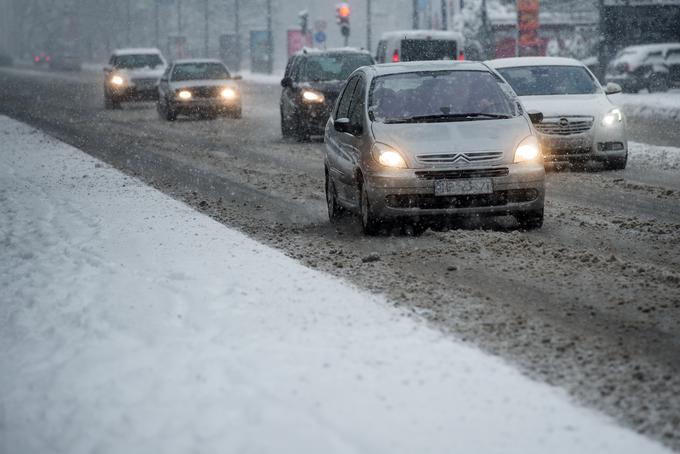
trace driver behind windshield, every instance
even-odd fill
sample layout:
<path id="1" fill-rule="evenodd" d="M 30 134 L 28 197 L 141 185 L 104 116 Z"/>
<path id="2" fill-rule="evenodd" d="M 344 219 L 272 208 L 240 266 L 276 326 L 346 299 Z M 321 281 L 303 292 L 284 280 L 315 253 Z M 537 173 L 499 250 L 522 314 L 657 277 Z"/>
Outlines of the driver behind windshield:
<path id="1" fill-rule="evenodd" d="M 118 69 L 138 69 L 147 67 L 153 69 L 164 64 L 159 56 L 155 54 L 142 54 L 140 55 L 120 55 L 115 58 L 112 66 Z"/>

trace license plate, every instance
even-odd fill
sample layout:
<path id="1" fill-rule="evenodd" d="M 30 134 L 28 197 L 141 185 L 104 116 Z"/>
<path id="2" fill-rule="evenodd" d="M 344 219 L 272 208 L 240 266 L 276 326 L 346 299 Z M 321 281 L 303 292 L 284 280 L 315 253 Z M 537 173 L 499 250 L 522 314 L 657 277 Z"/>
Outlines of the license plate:
<path id="1" fill-rule="evenodd" d="M 489 194 L 493 194 L 493 183 L 491 179 L 463 179 L 459 180 L 441 180 L 435 181 L 435 196 L 451 196 L 466 195 Z"/>

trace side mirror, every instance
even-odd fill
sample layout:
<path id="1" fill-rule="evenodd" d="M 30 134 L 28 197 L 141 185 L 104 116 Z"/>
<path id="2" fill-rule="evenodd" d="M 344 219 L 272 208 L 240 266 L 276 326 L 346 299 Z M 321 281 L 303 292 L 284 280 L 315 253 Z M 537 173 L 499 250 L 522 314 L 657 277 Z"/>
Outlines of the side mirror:
<path id="1" fill-rule="evenodd" d="M 542 122 L 544 118 L 544 117 L 543 113 L 535 111 L 529 111 L 531 112 L 527 112 L 529 117 L 532 124 L 537 124 Z"/>
<path id="2" fill-rule="evenodd" d="M 106 73 L 110 73 L 112 71 L 112 67 L 110 66 L 104 66 L 103 68 L 103 72 Z"/>
<path id="3" fill-rule="evenodd" d="M 334 125 L 335 130 L 342 133 L 350 133 L 351 125 L 349 118 L 340 118 L 335 120 Z"/>
<path id="4" fill-rule="evenodd" d="M 622 87 L 618 84 L 611 82 L 610 82 L 606 85 L 605 89 L 605 93 L 606 95 L 610 95 L 617 94 L 622 92 Z"/>
<path id="5" fill-rule="evenodd" d="M 293 83 L 292 79 L 290 77 L 286 77 L 282 79 L 281 84 L 282 87 L 287 88 L 292 87 Z"/>
<path id="6" fill-rule="evenodd" d="M 240 75 L 234 75 L 230 78 L 233 80 L 238 81 L 243 79 L 244 78 Z"/>

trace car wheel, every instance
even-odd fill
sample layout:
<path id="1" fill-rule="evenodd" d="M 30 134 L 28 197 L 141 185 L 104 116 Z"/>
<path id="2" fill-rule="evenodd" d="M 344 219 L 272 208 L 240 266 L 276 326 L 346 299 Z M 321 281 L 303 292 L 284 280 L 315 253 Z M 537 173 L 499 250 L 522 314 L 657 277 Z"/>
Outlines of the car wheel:
<path id="1" fill-rule="evenodd" d="M 337 197 L 337 192 L 334 184 L 331 178 L 326 171 L 325 187 L 326 197 L 329 219 L 331 223 L 337 223 L 344 213 L 343 207 L 338 204 Z"/>
<path id="2" fill-rule="evenodd" d="M 377 235 L 380 230 L 380 219 L 375 216 L 372 212 L 369 201 L 367 191 L 364 184 L 362 182 L 360 189 L 360 215 L 363 232 L 367 235 Z"/>
<path id="3" fill-rule="evenodd" d="M 104 106 L 106 110 L 111 110 L 118 109 L 122 106 L 121 105 L 120 101 L 109 95 L 105 95 L 104 104 Z"/>
<path id="4" fill-rule="evenodd" d="M 613 158 L 609 159 L 604 162 L 605 169 L 610 170 L 623 170 L 626 168 L 627 164 L 627 156 L 626 156 L 622 158 Z"/>
<path id="5" fill-rule="evenodd" d="M 232 118 L 237 119 L 241 119 L 242 117 L 242 107 L 239 106 L 231 111 L 230 113 Z"/>
<path id="6" fill-rule="evenodd" d="M 283 109 L 280 109 L 280 117 L 282 138 L 289 138 L 293 136 L 293 128 L 291 128 L 290 123 L 286 118 L 283 113 Z"/>
<path id="7" fill-rule="evenodd" d="M 543 226 L 544 220 L 544 210 L 542 209 L 540 210 L 525 212 L 516 213 L 515 216 L 520 226 L 524 230 L 532 230 L 539 229 Z"/>
<path id="8" fill-rule="evenodd" d="M 166 102 L 164 110 L 164 117 L 166 121 L 175 121 L 177 118 L 177 112 L 174 110 L 169 102 Z"/>
<path id="9" fill-rule="evenodd" d="M 304 124 L 302 119 L 297 114 L 294 123 L 294 136 L 298 142 L 306 142 L 310 141 L 310 133 L 308 127 Z"/>
<path id="10" fill-rule="evenodd" d="M 666 77 L 662 75 L 656 74 L 652 74 L 649 80 L 648 87 L 647 86 L 649 93 L 660 92 L 664 92 L 668 91 L 668 81 Z"/>

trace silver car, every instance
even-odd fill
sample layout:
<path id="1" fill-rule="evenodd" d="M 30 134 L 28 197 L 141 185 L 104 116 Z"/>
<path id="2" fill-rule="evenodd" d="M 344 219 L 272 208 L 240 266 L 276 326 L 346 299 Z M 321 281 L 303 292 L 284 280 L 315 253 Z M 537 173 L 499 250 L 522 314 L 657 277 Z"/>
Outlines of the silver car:
<path id="1" fill-rule="evenodd" d="M 486 63 L 497 70 L 513 88 L 527 109 L 542 111 L 545 120 L 536 125 L 547 162 L 576 162 L 601 161 L 608 170 L 625 169 L 627 162 L 628 147 L 625 118 L 622 109 L 610 100 L 609 95 L 621 93 L 621 87 L 611 82 L 604 89 L 584 64 L 574 59 L 550 57 L 525 57 L 493 60 Z"/>
<path id="2" fill-rule="evenodd" d="M 206 59 L 193 59 L 189 60 L 179 60 L 172 63 L 161 77 L 158 92 L 157 110 L 161 118 L 174 122 L 179 114 L 186 115 L 196 114 L 211 118 L 221 114 L 229 115 L 235 118 L 241 118 L 242 112 L 241 92 L 236 82 L 242 77 L 232 75 L 223 63 L 218 60 Z"/>
<path id="3" fill-rule="evenodd" d="M 541 121 L 541 113 L 526 114 L 512 90 L 499 75 L 482 63 L 466 62 L 416 62 L 363 67 L 354 72 L 347 81 L 325 130 L 325 157 L 326 195 L 330 220 L 334 222 L 347 210 L 359 213 L 364 233 L 379 234 L 385 221 L 408 222 L 420 231 L 443 218 L 464 215 L 514 215 L 524 229 L 540 228 L 543 222 L 545 172 L 539 141 L 531 122 Z"/>

